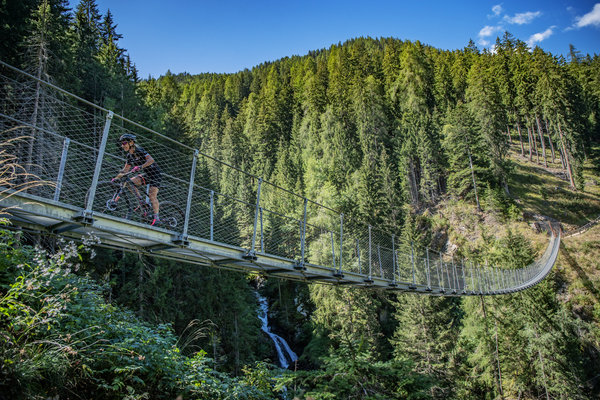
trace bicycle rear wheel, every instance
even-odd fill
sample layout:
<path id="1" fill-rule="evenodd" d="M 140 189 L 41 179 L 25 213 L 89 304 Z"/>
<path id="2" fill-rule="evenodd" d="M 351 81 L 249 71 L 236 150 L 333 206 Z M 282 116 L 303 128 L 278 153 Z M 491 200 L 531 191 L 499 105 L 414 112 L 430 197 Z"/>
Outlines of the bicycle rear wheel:
<path id="1" fill-rule="evenodd" d="M 167 229 L 174 230 L 182 229 L 184 224 L 185 215 L 182 209 L 176 204 L 168 201 L 164 201 L 160 203 L 160 221 L 162 226 Z"/>
<path id="2" fill-rule="evenodd" d="M 119 185 L 110 181 L 100 181 L 97 186 L 94 198 L 93 210 L 96 211 L 115 216 L 128 219 L 132 219 L 133 215 L 133 205 L 134 203 L 131 198 L 131 194 L 126 191 L 127 189 L 123 190 L 120 196 L 116 199 L 112 199 L 119 189 Z M 91 192 L 89 189 L 86 194 L 85 203 L 86 205 Z"/>

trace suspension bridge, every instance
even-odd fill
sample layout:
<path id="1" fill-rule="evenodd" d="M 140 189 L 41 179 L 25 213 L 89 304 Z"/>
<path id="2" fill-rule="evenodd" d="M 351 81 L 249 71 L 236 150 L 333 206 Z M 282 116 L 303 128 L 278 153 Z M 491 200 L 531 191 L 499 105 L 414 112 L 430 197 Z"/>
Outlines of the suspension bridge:
<path id="1" fill-rule="evenodd" d="M 93 234 L 104 247 L 141 253 L 176 261 L 318 283 L 378 288 L 424 294 L 450 296 L 506 294 L 526 289 L 541 281 L 550 271 L 557 258 L 561 236 L 559 224 L 549 225 L 550 243 L 539 259 L 527 266 L 510 269 L 458 260 L 433 250 L 403 246 L 401 251 L 397 237 L 368 225 L 201 152 L 0 61 L 0 125 L 3 180 L 0 189 L 0 209 L 5 209 L 13 227 L 49 235 L 59 235 L 79 240 Z M 125 156 L 117 142 L 124 133 L 136 134 L 138 143 L 152 155 L 163 171 L 159 195 L 162 224 L 151 227 L 144 209 L 150 210 L 143 195 L 138 198 L 126 187 L 115 197 L 120 185 L 110 182 L 125 165 Z"/>

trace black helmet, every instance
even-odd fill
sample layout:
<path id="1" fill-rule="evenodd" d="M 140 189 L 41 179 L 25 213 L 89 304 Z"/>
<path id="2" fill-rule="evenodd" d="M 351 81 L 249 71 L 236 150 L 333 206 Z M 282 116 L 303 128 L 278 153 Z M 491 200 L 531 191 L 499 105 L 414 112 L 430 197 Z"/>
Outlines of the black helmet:
<path id="1" fill-rule="evenodd" d="M 126 134 L 121 135 L 119 139 L 119 142 L 126 141 L 126 140 L 130 141 L 134 141 L 136 140 L 136 136 L 132 134 L 128 133 L 124 133 Z"/>

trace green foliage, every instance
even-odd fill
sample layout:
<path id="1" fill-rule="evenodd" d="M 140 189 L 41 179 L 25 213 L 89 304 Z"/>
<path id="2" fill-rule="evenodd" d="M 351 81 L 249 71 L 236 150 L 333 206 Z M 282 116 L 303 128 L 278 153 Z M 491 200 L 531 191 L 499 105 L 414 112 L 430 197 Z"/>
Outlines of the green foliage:
<path id="1" fill-rule="evenodd" d="M 369 399 L 419 399 L 428 398 L 427 392 L 432 381 L 426 377 L 413 372 L 410 363 L 392 360 L 385 362 L 375 360 L 366 349 L 357 354 L 349 352 L 348 349 L 340 349 L 323 358 L 323 365 L 321 370 L 311 371 L 287 372 L 281 379 L 281 384 L 286 386 L 296 398 L 321 400 L 346 398 Z"/>
<path id="2" fill-rule="evenodd" d="M 50 254 L 38 249 L 14 248 L 3 253 L 2 271 L 8 283 L 0 294 L 0 355 L 2 362 L 0 389 L 12 398 L 65 397 L 74 392 L 83 397 L 120 398 L 175 398 L 179 393 L 201 399 L 234 398 L 257 399 L 274 398 L 272 371 L 262 365 L 244 368 L 244 378 L 233 379 L 212 369 L 213 361 L 201 350 L 189 358 L 181 353 L 171 326 L 167 324 L 151 325 L 142 321 L 132 312 L 107 303 L 104 298 L 107 288 L 74 274 L 84 260 L 81 251 L 88 251 L 92 241 L 76 247 L 72 242 L 63 244 L 58 252 Z M 0 233 L 0 245 L 6 250 L 14 243 L 14 235 L 2 229 Z"/>

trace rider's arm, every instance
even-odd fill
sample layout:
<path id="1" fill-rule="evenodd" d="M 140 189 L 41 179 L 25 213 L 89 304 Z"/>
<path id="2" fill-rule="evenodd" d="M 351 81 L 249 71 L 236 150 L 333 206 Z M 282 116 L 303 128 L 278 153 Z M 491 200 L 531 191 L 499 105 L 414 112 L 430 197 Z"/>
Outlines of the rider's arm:
<path id="1" fill-rule="evenodd" d="M 127 163 L 126 163 L 122 170 L 119 173 L 115 178 L 115 179 L 119 179 L 127 173 L 131 169 L 131 165 Z"/>
<path id="2" fill-rule="evenodd" d="M 154 163 L 154 159 L 153 158 L 150 154 L 146 154 L 145 158 L 146 160 L 146 162 L 140 167 L 145 168 L 149 166 Z"/>

